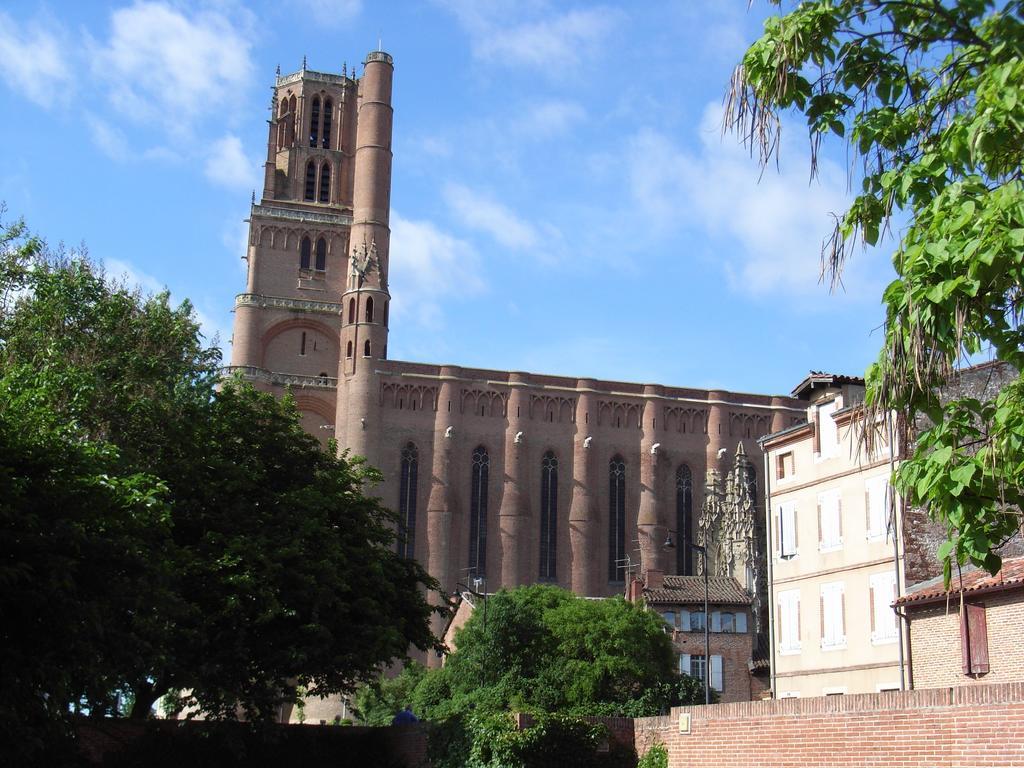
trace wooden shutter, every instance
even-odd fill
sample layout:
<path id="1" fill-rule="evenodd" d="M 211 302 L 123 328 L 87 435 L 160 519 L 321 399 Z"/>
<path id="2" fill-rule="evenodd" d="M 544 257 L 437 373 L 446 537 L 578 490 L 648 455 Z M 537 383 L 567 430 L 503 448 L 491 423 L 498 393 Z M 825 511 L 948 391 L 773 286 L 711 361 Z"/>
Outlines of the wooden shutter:
<path id="1" fill-rule="evenodd" d="M 869 587 L 869 598 L 870 620 L 870 630 L 872 634 L 876 632 L 876 614 L 878 607 L 876 603 L 876 596 L 874 587 L 873 585 Z"/>
<path id="2" fill-rule="evenodd" d="M 721 632 L 721 611 L 713 611 L 711 614 L 711 631 L 717 633 Z"/>
<path id="3" fill-rule="evenodd" d="M 747 633 L 747 617 L 745 611 L 738 611 L 735 615 L 735 631 L 738 633 Z"/>
<path id="4" fill-rule="evenodd" d="M 842 508 L 842 503 L 841 499 L 838 495 L 835 499 L 835 508 L 836 530 L 838 541 L 835 543 L 839 543 L 842 539 L 843 535 Z"/>
<path id="5" fill-rule="evenodd" d="M 964 674 L 983 674 L 989 672 L 989 659 L 987 637 L 987 627 L 985 607 L 983 604 L 964 604 L 961 616 L 961 637 L 963 668 Z"/>
<path id="6" fill-rule="evenodd" d="M 679 613 L 679 624 L 680 630 L 688 632 L 691 630 L 690 613 L 688 609 L 681 609 Z"/>
<path id="7" fill-rule="evenodd" d="M 710 684 L 712 689 L 719 692 L 723 692 L 723 677 L 722 656 L 718 655 L 712 655 L 710 661 Z"/>
<path id="8" fill-rule="evenodd" d="M 819 548 L 821 547 L 824 541 L 824 527 L 823 508 L 820 498 L 817 504 L 818 529 L 819 537 Z"/>

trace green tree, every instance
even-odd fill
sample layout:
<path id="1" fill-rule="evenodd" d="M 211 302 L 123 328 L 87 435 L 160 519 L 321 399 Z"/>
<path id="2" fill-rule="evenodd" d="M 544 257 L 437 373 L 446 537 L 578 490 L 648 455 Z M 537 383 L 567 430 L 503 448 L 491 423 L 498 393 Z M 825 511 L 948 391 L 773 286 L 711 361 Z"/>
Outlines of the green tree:
<path id="1" fill-rule="evenodd" d="M 413 702 L 413 693 L 428 671 L 422 664 L 412 661 L 407 664 L 399 674 L 389 677 L 384 675 L 360 687 L 352 699 L 351 704 L 355 718 L 362 724 L 377 726 L 390 725 L 395 715 L 406 706 L 411 706 Z"/>
<path id="2" fill-rule="evenodd" d="M 410 647 L 432 647 L 425 590 L 436 586 L 420 566 L 395 554 L 392 515 L 363 491 L 376 472 L 322 447 L 301 429 L 295 406 L 235 380 L 218 384 L 219 351 L 204 345 L 190 304 L 171 307 L 166 293 L 146 298 L 107 278 L 86 258 L 49 254 L 19 226 L 0 229 L 0 502 L 4 558 L 0 568 L 0 616 L 7 648 L 21 648 L 39 663 L 3 662 L 4 702 L 17 707 L 18 696 L 8 697 L 7 675 L 21 686 L 23 704 L 60 714 L 77 705 L 95 714 L 119 713 L 129 701 L 133 717 L 146 717 L 157 698 L 171 690 L 190 690 L 188 703 L 215 717 L 269 717 L 301 687 L 313 695 L 350 690 Z"/>
<path id="3" fill-rule="evenodd" d="M 676 655 L 659 616 L 619 598 L 589 601 L 553 586 L 536 585 L 501 591 L 487 600 L 486 612 L 479 607 L 455 637 L 456 649 L 442 669 L 429 671 L 417 684 L 410 698 L 416 711 L 434 720 L 475 712 L 503 712 L 511 710 L 581 714 L 655 715 L 672 705 L 702 701 L 702 689 L 691 680 L 675 672 Z"/>
<path id="4" fill-rule="evenodd" d="M 1024 385 L 1019 377 L 992 398 L 940 397 L 943 386 L 955 379 L 957 366 L 982 354 L 1024 370 L 1021 292 L 1024 275 L 1024 23 L 1024 2 L 985 0 L 811 0 L 765 22 L 763 36 L 749 48 L 734 74 L 725 120 L 767 163 L 778 148 L 779 112 L 792 109 L 806 116 L 811 141 L 813 174 L 822 136 L 848 137 L 848 150 L 860 160 L 860 190 L 823 248 L 823 267 L 835 284 L 854 245 L 874 245 L 895 220 L 904 223 L 892 261 L 898 276 L 884 292 L 885 340 L 877 361 L 867 369 L 867 424 L 877 424 L 896 413 L 908 424 L 927 423 L 895 481 L 909 503 L 924 506 L 947 527 L 948 541 L 939 550 L 948 582 L 952 563 L 972 562 L 995 572 L 1001 563 L 993 550 L 1021 528 L 1021 490 L 1024 485 Z"/>

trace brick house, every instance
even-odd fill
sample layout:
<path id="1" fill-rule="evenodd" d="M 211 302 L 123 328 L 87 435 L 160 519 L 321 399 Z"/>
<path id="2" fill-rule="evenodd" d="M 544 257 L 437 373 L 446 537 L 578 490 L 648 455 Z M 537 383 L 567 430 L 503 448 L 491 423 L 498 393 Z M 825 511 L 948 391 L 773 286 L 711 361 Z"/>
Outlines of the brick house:
<path id="1" fill-rule="evenodd" d="M 754 658 L 757 643 L 751 613 L 752 596 L 732 577 L 710 577 L 708 584 L 708 598 L 710 661 L 710 680 L 712 689 L 717 691 L 721 702 L 749 701 L 760 697 L 760 693 L 766 686 L 753 678 Z M 709 669 L 705 647 L 704 579 L 700 576 L 665 575 L 658 571 L 648 569 L 643 580 L 638 578 L 631 583 L 627 598 L 633 600 L 643 600 L 647 607 L 661 615 L 665 622 L 678 654 L 679 671 L 702 680 Z"/>
<path id="2" fill-rule="evenodd" d="M 948 592 L 940 576 L 916 585 L 895 602 L 905 615 L 909 629 L 912 684 L 914 688 L 929 688 L 1024 681 L 1024 574 L 1024 557 L 1004 559 L 1002 569 L 994 577 L 983 570 L 971 567 L 954 576 Z"/>

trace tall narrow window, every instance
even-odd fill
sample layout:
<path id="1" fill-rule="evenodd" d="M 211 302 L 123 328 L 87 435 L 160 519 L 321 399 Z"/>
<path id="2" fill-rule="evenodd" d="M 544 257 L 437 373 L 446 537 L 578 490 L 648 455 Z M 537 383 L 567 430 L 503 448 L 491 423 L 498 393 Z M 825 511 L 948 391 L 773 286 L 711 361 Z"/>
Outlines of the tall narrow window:
<path id="1" fill-rule="evenodd" d="M 368 296 L 365 305 L 365 322 L 373 322 L 373 318 L 374 310 L 373 301 L 372 297 Z"/>
<path id="2" fill-rule="evenodd" d="M 556 578 L 557 507 L 558 462 L 553 452 L 549 451 L 543 456 L 541 470 L 540 537 L 540 561 L 539 578 L 552 580 Z"/>
<path id="3" fill-rule="evenodd" d="M 314 201 L 316 188 L 316 168 L 314 163 L 311 159 L 307 164 L 306 171 L 304 198 L 307 201 Z"/>
<path id="4" fill-rule="evenodd" d="M 287 121 L 287 145 L 290 146 L 294 143 L 296 131 L 295 129 L 296 121 L 296 96 L 292 95 L 289 100 L 289 117 Z"/>
<path id="5" fill-rule="evenodd" d="M 287 122 L 286 117 L 288 114 L 288 99 L 282 99 L 279 110 L 278 121 L 278 150 L 282 149 L 286 146 L 287 130 Z"/>
<path id="6" fill-rule="evenodd" d="M 306 270 L 311 269 L 311 243 L 309 237 L 303 237 L 300 244 L 300 268 Z"/>
<path id="7" fill-rule="evenodd" d="M 687 464 L 680 464 L 676 472 L 676 526 L 679 543 L 676 552 L 676 567 L 678 575 L 693 575 L 693 555 L 690 545 L 692 541 L 692 474 Z"/>
<path id="8" fill-rule="evenodd" d="M 487 449 L 479 445 L 472 453 L 470 508 L 469 568 L 471 576 L 484 577 L 486 570 L 487 507 L 489 460 Z"/>
<path id="9" fill-rule="evenodd" d="M 616 455 L 611 460 L 609 466 L 609 544 L 608 575 L 609 581 L 620 582 L 625 580 L 625 464 L 621 456 Z"/>
<path id="10" fill-rule="evenodd" d="M 306 333 L 304 330 L 301 334 L 300 352 L 300 356 L 305 356 L 306 352 Z"/>
<path id="11" fill-rule="evenodd" d="M 347 346 L 347 350 L 346 357 L 351 359 L 353 356 L 353 342 L 348 340 Z"/>
<path id="12" fill-rule="evenodd" d="M 401 452 L 398 553 L 405 558 L 413 559 L 415 550 L 416 501 L 417 489 L 418 453 L 416 446 L 410 441 Z"/>
<path id="13" fill-rule="evenodd" d="M 322 148 L 329 148 L 332 126 L 332 117 L 333 107 L 331 98 L 324 99 L 323 110 L 323 120 L 322 143 Z"/>
<path id="14" fill-rule="evenodd" d="M 351 323 L 355 322 L 355 316 L 356 306 L 355 299 L 351 298 L 349 303 L 348 314 L 348 322 Z"/>
<path id="15" fill-rule="evenodd" d="M 310 126 L 310 138 L 309 145 L 312 147 L 318 147 L 320 114 L 320 102 L 319 97 L 313 97 L 312 104 Z"/>
<path id="16" fill-rule="evenodd" d="M 325 271 L 326 263 L 326 256 L 327 246 L 326 241 L 323 237 L 319 237 L 316 243 L 315 256 L 315 269 L 318 271 Z"/>
<path id="17" fill-rule="evenodd" d="M 319 190 L 319 202 L 324 203 L 328 203 L 330 198 L 330 181 L 331 173 L 329 163 L 323 163 L 321 167 Z"/>
<path id="18" fill-rule="evenodd" d="M 369 358 L 371 355 L 371 343 L 369 339 L 364 342 L 364 357 Z"/>

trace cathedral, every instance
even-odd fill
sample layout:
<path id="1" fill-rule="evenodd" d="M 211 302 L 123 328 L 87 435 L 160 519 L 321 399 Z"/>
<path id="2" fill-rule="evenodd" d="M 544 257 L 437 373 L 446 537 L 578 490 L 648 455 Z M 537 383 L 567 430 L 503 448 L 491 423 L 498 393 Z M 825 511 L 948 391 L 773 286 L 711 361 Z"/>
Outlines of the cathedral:
<path id="1" fill-rule="evenodd" d="M 250 212 L 246 289 L 236 297 L 230 371 L 273 393 L 292 392 L 306 429 L 324 441 L 333 436 L 341 447 L 382 470 L 384 481 L 375 491 L 400 517 L 400 551 L 419 560 L 449 593 L 462 583 L 486 591 L 534 582 L 553 583 L 589 597 L 621 593 L 630 572 L 697 573 L 704 563 L 689 544 L 707 547 L 709 569 L 716 575 L 732 575 L 756 597 L 764 592 L 763 458 L 756 439 L 805 420 L 806 404 L 788 397 L 400 361 L 388 359 L 393 59 L 380 50 L 367 54 L 362 73 L 329 74 L 304 68 L 275 78 L 262 194 Z M 663 546 L 670 536 L 682 544 L 673 548 Z M 396 253 L 396 269 L 402 270 L 402 253 Z"/>

